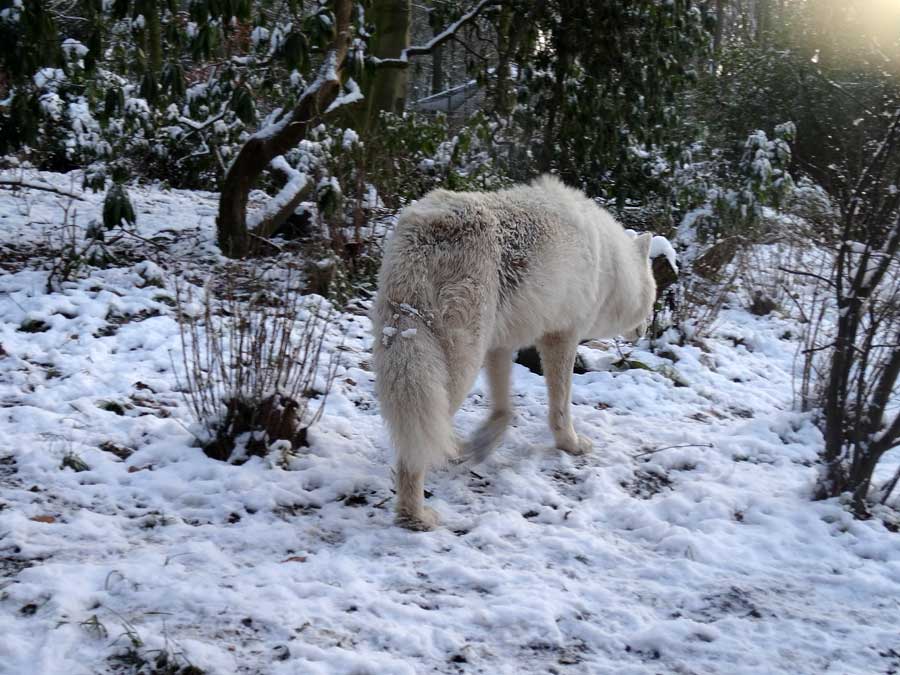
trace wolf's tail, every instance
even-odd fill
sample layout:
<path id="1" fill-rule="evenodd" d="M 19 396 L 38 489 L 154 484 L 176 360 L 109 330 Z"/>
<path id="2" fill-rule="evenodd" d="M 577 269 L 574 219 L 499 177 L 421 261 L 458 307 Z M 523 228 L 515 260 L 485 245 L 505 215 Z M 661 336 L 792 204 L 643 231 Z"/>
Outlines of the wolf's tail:
<path id="1" fill-rule="evenodd" d="M 376 390 L 383 417 L 386 421 L 400 467 L 411 472 L 419 472 L 442 463 L 456 454 L 456 442 L 452 431 L 448 393 L 449 379 L 448 366 L 443 348 L 429 326 L 425 317 L 409 305 L 399 309 L 380 301 L 376 303 L 374 315 L 375 332 L 374 365 L 376 377 Z"/>

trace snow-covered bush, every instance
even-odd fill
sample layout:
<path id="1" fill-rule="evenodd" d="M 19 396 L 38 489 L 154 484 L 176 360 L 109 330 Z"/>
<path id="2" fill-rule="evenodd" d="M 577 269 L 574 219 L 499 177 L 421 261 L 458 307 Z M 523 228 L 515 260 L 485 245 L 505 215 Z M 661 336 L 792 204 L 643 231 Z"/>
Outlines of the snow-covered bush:
<path id="1" fill-rule="evenodd" d="M 0 14 L 0 153 L 37 167 L 52 170 L 87 169 L 85 184 L 101 190 L 104 180 L 121 173 L 189 188 L 214 188 L 246 136 L 248 127 L 274 108 L 288 106 L 307 87 L 309 53 L 321 48 L 330 11 L 324 6 L 292 5 L 284 11 L 274 3 L 188 3 L 189 15 L 168 4 L 125 2 L 77 3 L 64 11 L 53 2 L 14 3 Z"/>

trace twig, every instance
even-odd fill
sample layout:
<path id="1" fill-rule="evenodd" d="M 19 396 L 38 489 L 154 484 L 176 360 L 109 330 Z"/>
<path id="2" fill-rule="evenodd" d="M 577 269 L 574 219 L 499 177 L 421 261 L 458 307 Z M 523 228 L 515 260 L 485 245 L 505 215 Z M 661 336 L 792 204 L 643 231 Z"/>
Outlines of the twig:
<path id="1" fill-rule="evenodd" d="M 637 458 L 661 452 L 666 450 L 691 447 L 706 448 L 715 448 L 714 444 L 710 443 L 688 443 L 677 445 L 667 446 L 647 451 L 633 455 Z"/>
<path id="2" fill-rule="evenodd" d="M 876 118 L 879 116 L 865 105 L 866 104 L 852 93 L 824 74 L 821 69 L 816 68 L 815 73 L 828 85 L 846 97 L 859 105 L 862 110 L 872 118 Z"/>
<path id="3" fill-rule="evenodd" d="M 249 232 L 249 237 L 265 245 L 270 246 L 275 249 L 280 253 L 284 253 L 284 248 L 274 242 L 270 239 L 265 237 L 260 236 L 252 232 Z"/>
<path id="4" fill-rule="evenodd" d="M 832 280 L 812 272 L 787 268 L 778 266 L 778 270 L 786 273 L 801 276 L 805 276 L 813 278 L 819 281 L 823 282 L 832 287 L 836 286 L 833 280 Z"/>
<path id="5" fill-rule="evenodd" d="M 811 354 L 826 350 L 831 348 L 835 346 L 837 342 L 833 341 L 827 344 L 819 346 L 807 348 L 802 350 L 801 353 L 806 354 Z"/>
<path id="6" fill-rule="evenodd" d="M 900 479 L 900 466 L 897 471 L 891 480 L 885 485 L 883 489 L 884 493 L 880 501 L 881 504 L 885 504 L 893 492 L 897 484 Z"/>
<path id="7" fill-rule="evenodd" d="M 810 319 L 807 315 L 799 301 L 795 298 L 790 289 L 783 283 L 779 284 L 779 285 L 785 293 L 787 297 L 791 299 L 797 308 L 800 313 L 802 323 L 809 323 Z"/>

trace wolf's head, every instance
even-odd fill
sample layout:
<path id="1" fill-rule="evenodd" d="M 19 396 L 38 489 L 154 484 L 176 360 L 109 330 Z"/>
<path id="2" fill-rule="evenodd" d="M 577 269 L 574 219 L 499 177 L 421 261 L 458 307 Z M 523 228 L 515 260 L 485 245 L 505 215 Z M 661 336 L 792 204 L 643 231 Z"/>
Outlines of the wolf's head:
<path id="1" fill-rule="evenodd" d="M 633 300 L 633 316 L 638 321 L 635 325 L 624 332 L 623 336 L 628 340 L 633 341 L 643 336 L 648 327 L 656 296 L 656 284 L 649 255 L 653 236 L 651 233 L 643 233 L 633 238 L 633 244 L 636 250 L 637 264 L 636 268 L 637 276 L 637 292 Z"/>

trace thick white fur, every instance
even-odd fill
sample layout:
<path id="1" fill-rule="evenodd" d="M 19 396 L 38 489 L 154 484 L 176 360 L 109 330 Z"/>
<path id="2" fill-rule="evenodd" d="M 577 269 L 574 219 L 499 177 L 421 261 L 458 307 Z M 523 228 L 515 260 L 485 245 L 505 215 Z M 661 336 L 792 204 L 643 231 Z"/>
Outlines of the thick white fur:
<path id="1" fill-rule="evenodd" d="M 542 356 L 549 395 L 549 419 L 558 447 L 573 453 L 587 452 L 591 442 L 573 432 L 570 413 L 571 370 L 578 341 L 588 338 L 610 337 L 635 331 L 650 313 L 656 290 L 648 258 L 650 235 L 641 235 L 632 241 L 611 215 L 584 195 L 547 175 L 527 184 L 492 193 L 434 191 L 403 211 L 386 250 L 379 277 L 379 290 L 372 313 L 375 338 L 374 361 L 378 398 L 397 453 L 397 522 L 413 529 L 429 529 L 437 523 L 436 515 L 424 508 L 422 493 L 425 471 L 459 452 L 450 422 L 483 364 L 487 365 L 494 411 L 466 449 L 481 457 L 500 441 L 511 416 L 508 389 L 510 362 L 516 349 L 537 344 Z"/>

